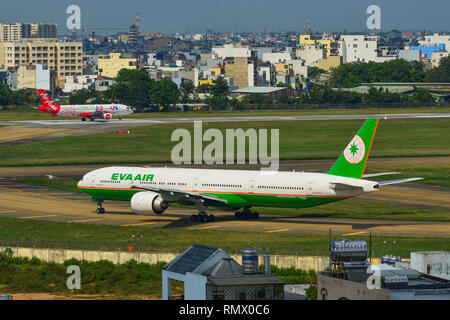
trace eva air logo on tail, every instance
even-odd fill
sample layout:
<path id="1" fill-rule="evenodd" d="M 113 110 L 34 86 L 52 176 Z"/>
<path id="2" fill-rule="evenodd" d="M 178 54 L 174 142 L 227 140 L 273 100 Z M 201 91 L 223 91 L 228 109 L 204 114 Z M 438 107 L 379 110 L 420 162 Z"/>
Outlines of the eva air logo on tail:
<path id="1" fill-rule="evenodd" d="M 344 156 L 347 162 L 351 164 L 357 164 L 363 160 L 365 153 L 365 146 L 364 142 L 361 138 L 360 136 L 356 135 L 355 136 L 345 149 L 344 152 Z"/>

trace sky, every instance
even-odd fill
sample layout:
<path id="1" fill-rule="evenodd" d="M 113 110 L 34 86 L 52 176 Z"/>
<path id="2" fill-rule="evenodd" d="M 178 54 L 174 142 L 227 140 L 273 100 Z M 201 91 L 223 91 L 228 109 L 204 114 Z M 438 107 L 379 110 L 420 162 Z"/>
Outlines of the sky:
<path id="1" fill-rule="evenodd" d="M 75 4 L 81 8 L 81 27 L 88 35 L 90 28 L 97 28 L 99 33 L 127 32 L 129 26 L 134 23 L 137 11 L 140 15 L 141 31 L 148 31 L 176 33 L 185 33 L 204 32 L 208 29 L 220 32 L 291 31 L 302 32 L 306 30 L 308 17 L 310 17 L 312 30 L 320 32 L 328 31 L 340 32 L 346 29 L 350 32 L 367 31 L 366 21 L 369 16 L 366 11 L 369 5 L 378 5 L 381 10 L 381 29 L 385 31 L 394 29 L 403 30 L 430 30 L 450 32 L 450 20 L 447 15 L 450 10 L 450 0 L 312 0 L 185 0 L 40 0 L 36 1 L 26 0 L 15 0 L 2 3 L 0 13 L 0 22 L 46 22 L 57 23 L 59 35 L 69 33 L 65 23 L 69 16 L 66 12 L 67 6 Z"/>

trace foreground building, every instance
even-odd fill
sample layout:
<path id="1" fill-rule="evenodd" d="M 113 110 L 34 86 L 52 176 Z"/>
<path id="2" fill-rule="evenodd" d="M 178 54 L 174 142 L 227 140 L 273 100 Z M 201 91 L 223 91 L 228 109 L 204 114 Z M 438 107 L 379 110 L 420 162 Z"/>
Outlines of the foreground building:
<path id="1" fill-rule="evenodd" d="M 57 86 L 64 88 L 65 76 L 76 76 L 82 74 L 82 42 L 57 42 L 56 39 L 38 38 L 30 38 L 17 42 L 0 42 L 0 68 L 11 69 L 16 69 L 21 65 L 38 64 L 47 65 L 49 70 L 54 72 Z"/>
<path id="2" fill-rule="evenodd" d="M 264 273 L 258 272 L 257 267 L 257 256 L 248 256 L 251 258 L 256 257 L 256 270 L 251 270 L 239 264 L 228 255 L 222 249 L 195 244 L 182 253 L 163 267 L 162 276 L 162 294 L 163 300 L 176 299 L 172 295 L 171 280 L 176 280 L 184 282 L 184 295 L 178 298 L 189 300 L 266 300 L 283 299 L 284 288 L 284 282 L 268 272 Z M 246 257 L 243 256 L 243 261 Z"/>

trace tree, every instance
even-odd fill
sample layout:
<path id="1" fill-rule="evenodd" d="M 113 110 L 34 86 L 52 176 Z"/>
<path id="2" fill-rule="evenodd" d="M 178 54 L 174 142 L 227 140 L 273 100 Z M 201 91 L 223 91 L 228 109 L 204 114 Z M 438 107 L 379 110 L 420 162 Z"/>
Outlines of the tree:
<path id="1" fill-rule="evenodd" d="M 11 99 L 10 103 L 16 105 L 30 105 L 32 102 L 32 100 L 29 95 L 25 90 L 22 89 L 12 92 Z"/>
<path id="2" fill-rule="evenodd" d="M 11 98 L 12 93 L 8 85 L 4 84 L 5 83 L 0 83 L 0 105 L 4 105 L 3 106 L 10 104 Z"/>
<path id="3" fill-rule="evenodd" d="M 149 77 L 148 72 L 142 69 L 139 70 L 125 69 L 120 70 L 116 79 L 116 83 L 110 87 L 109 92 L 105 95 L 111 97 L 112 101 L 125 104 L 134 107 L 139 111 L 143 108 L 148 107 L 151 103 L 151 99 L 150 94 L 154 81 Z"/>
<path id="4" fill-rule="evenodd" d="M 309 75 L 310 77 L 314 77 L 321 74 L 326 73 L 326 71 L 325 70 L 314 66 L 309 69 Z"/>
<path id="5" fill-rule="evenodd" d="M 189 95 L 193 93 L 195 88 L 193 82 L 190 80 L 186 80 L 181 83 L 182 98 L 181 99 L 182 104 L 183 103 L 187 103 L 189 100 Z"/>
<path id="6" fill-rule="evenodd" d="M 71 96 L 69 100 L 70 104 L 86 104 L 88 100 L 94 96 L 94 93 L 90 91 L 81 90 L 76 92 Z"/>
<path id="7" fill-rule="evenodd" d="M 222 109 L 226 107 L 228 100 L 227 95 L 228 97 L 228 89 L 229 89 L 228 85 L 226 81 L 219 77 L 218 79 L 212 80 L 213 84 L 211 88 L 211 98 L 209 98 L 207 102 L 211 104 L 213 107 Z"/>
<path id="8" fill-rule="evenodd" d="M 174 104 L 179 101 L 180 95 L 180 91 L 179 93 L 178 87 L 172 80 L 168 79 L 162 79 L 156 82 L 151 86 L 150 96 L 153 103 L 166 109 L 169 105 Z"/>
<path id="9" fill-rule="evenodd" d="M 433 82 L 450 82 L 450 56 L 444 58 L 442 58 L 438 67 L 434 68 L 428 72 L 426 77 L 426 81 Z"/>
<path id="10" fill-rule="evenodd" d="M 434 98 L 433 97 L 429 91 L 423 88 L 419 88 L 415 87 L 414 88 L 413 94 L 408 99 L 412 102 L 435 102 Z"/>

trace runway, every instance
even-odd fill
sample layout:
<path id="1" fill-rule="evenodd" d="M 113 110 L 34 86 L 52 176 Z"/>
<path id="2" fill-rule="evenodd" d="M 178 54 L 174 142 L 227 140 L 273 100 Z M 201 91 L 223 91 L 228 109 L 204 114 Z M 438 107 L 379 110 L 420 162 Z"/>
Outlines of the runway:
<path id="1" fill-rule="evenodd" d="M 130 129 L 141 126 L 152 125 L 182 123 L 190 123 L 195 121 L 210 122 L 251 122 L 274 121 L 293 121 L 344 120 L 364 120 L 370 117 L 385 119 L 409 119 L 450 118 L 450 113 L 407 113 L 403 114 L 373 114 L 339 115 L 316 115 L 294 116 L 258 116 L 236 117 L 202 117 L 196 118 L 178 117 L 156 118 L 129 118 L 121 120 L 113 119 L 107 122 L 97 121 L 65 120 L 61 119 L 51 120 L 0 121 L 0 130 L 0 147 L 25 143 L 30 142 L 48 140 L 68 136 L 75 136 L 92 134 L 96 133 Z"/>
<path id="2" fill-rule="evenodd" d="M 0 216 L 27 220 L 54 221 L 69 223 L 81 223 L 115 225 L 126 227 L 177 228 L 204 230 L 225 230 L 276 233 L 328 233 L 330 228 L 336 234 L 347 236 L 372 232 L 373 235 L 418 236 L 450 237 L 450 222 L 429 222 L 351 219 L 313 218 L 286 216 L 282 216 L 282 209 L 273 209 L 279 211 L 281 215 L 262 215 L 259 220 L 235 220 L 232 212 L 213 212 L 216 217 L 216 222 L 206 224 L 192 223 L 189 216 L 194 213 L 195 209 L 171 207 L 163 214 L 159 216 L 141 216 L 133 214 L 127 202 L 117 202 L 109 201 L 104 204 L 108 213 L 100 215 L 95 213 L 96 205 L 84 194 L 51 189 L 44 187 L 32 186 L 14 182 L 3 178 L 0 182 Z M 398 187 L 393 188 L 389 187 L 384 192 L 374 193 L 376 201 L 386 201 L 383 197 L 399 198 L 398 193 L 405 193 L 408 198 L 414 198 L 414 194 L 407 195 L 413 188 Z M 422 200 L 425 204 L 427 197 L 443 198 L 438 201 L 450 211 L 450 201 L 447 190 L 437 194 L 434 190 Z M 367 195 L 367 201 L 373 195 Z"/>

